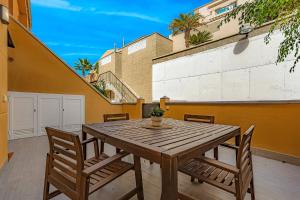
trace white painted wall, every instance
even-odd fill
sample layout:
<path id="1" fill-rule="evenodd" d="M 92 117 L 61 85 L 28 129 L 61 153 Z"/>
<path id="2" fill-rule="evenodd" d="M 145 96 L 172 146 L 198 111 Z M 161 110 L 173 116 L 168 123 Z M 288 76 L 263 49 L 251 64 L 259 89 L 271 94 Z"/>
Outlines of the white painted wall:
<path id="1" fill-rule="evenodd" d="M 278 31 L 272 37 L 271 43 L 267 46 L 264 42 L 265 35 L 258 36 L 245 40 L 202 52 L 156 64 L 153 65 L 153 100 L 158 100 L 164 96 L 169 96 L 172 100 L 195 101 L 239 101 L 272 100 L 287 100 L 300 99 L 300 65 L 299 62 L 294 73 L 290 73 L 289 70 L 293 63 L 293 56 L 289 57 L 286 62 L 276 65 L 275 63 L 277 56 L 278 47 L 283 38 Z"/>

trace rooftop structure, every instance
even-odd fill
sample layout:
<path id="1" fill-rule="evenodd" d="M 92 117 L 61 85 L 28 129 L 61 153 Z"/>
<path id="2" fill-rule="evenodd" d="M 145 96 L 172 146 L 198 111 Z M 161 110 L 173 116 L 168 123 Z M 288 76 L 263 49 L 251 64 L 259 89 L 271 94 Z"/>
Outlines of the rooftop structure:
<path id="1" fill-rule="evenodd" d="M 137 94 L 137 96 L 143 97 L 147 102 L 152 102 L 152 59 L 159 56 L 172 52 L 172 41 L 158 33 L 153 33 L 153 34 L 141 37 L 134 41 L 119 49 L 111 50 L 106 51 L 101 57 L 98 62 L 99 64 L 99 75 L 110 71 L 111 72 L 116 75 L 116 77 L 122 81 Z M 116 89 L 113 93 L 117 93 Z"/>
<path id="2" fill-rule="evenodd" d="M 229 23 L 218 27 L 221 21 L 226 14 L 231 11 L 236 7 L 246 2 L 248 0 L 214 0 L 209 3 L 197 8 L 192 12 L 198 13 L 205 18 L 200 20 L 206 24 L 201 26 L 197 29 L 200 31 L 206 30 L 212 33 L 213 37 L 213 40 L 217 40 L 229 36 L 233 35 L 239 32 L 239 25 L 237 20 L 233 20 Z M 182 33 L 174 36 L 170 35 L 170 37 L 173 41 L 173 51 L 177 51 L 185 49 L 184 34 Z M 197 32 L 192 32 L 193 34 Z"/>

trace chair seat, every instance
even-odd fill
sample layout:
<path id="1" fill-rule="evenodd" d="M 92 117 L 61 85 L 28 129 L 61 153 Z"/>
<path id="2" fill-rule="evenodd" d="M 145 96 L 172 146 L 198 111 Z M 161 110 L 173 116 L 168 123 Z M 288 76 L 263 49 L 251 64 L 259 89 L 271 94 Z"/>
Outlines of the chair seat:
<path id="1" fill-rule="evenodd" d="M 220 168 L 215 167 L 203 162 L 200 161 L 202 160 L 196 159 L 191 159 L 182 166 L 179 167 L 179 171 L 192 177 L 198 178 L 198 180 L 213 185 L 222 189 L 224 189 L 229 192 L 235 194 L 235 183 L 234 174 Z"/>
<path id="2" fill-rule="evenodd" d="M 92 193 L 103 186 L 112 181 L 126 172 L 134 168 L 134 165 L 130 163 L 122 161 L 123 160 L 118 160 L 108 165 L 102 169 L 101 169 L 90 176 L 90 186 L 89 193 Z M 105 154 L 100 154 L 100 158 L 95 158 L 95 157 L 88 159 L 84 161 L 85 168 L 91 166 L 108 158 L 109 158 L 109 156 Z"/>

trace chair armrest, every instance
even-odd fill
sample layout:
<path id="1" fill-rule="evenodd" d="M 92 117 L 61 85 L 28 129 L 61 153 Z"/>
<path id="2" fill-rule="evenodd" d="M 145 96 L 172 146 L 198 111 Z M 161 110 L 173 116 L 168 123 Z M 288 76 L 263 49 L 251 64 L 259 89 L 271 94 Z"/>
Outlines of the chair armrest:
<path id="1" fill-rule="evenodd" d="M 226 143 L 221 144 L 219 145 L 222 146 L 233 149 L 238 150 L 239 148 L 239 147 L 232 144 Z"/>
<path id="2" fill-rule="evenodd" d="M 198 160 L 202 162 L 204 162 L 215 167 L 220 168 L 227 171 L 232 173 L 236 175 L 237 174 L 238 174 L 240 170 L 234 166 L 228 164 L 220 161 L 205 157 L 201 158 L 195 158 Z"/>
<path id="3" fill-rule="evenodd" d="M 96 138 L 92 138 L 85 140 L 81 142 L 82 147 L 86 147 L 87 145 L 88 144 L 93 142 L 94 144 L 94 149 L 95 157 L 98 158 L 99 158 L 100 154 L 99 156 L 99 148 L 98 139 Z"/>
<path id="4" fill-rule="evenodd" d="M 83 172 L 84 175 L 87 176 L 88 176 L 103 168 L 112 163 L 116 161 L 121 159 L 126 156 L 130 154 L 124 151 L 123 151 L 119 153 L 100 162 L 96 164 L 84 169 Z"/>
<path id="5" fill-rule="evenodd" d="M 92 138 L 85 140 L 80 143 L 83 145 L 85 145 L 89 143 L 97 141 L 97 138 Z"/>

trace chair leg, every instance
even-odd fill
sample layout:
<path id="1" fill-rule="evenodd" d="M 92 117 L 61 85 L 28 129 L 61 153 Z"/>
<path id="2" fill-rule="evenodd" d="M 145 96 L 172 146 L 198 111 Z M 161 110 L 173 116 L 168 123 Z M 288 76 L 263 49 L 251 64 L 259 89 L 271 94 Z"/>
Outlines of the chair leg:
<path id="1" fill-rule="evenodd" d="M 104 142 L 102 141 L 100 141 L 100 154 L 103 154 L 104 152 Z"/>
<path id="2" fill-rule="evenodd" d="M 143 186 L 142 175 L 141 166 L 141 162 L 139 157 L 134 155 L 134 164 L 135 174 L 136 184 L 137 194 L 138 200 L 144 200 Z"/>
<path id="3" fill-rule="evenodd" d="M 79 199 L 82 200 L 88 200 L 88 197 L 89 193 L 88 195 L 89 187 L 88 178 L 85 176 L 83 176 L 81 180 L 80 191 Z"/>
<path id="4" fill-rule="evenodd" d="M 218 159 L 218 147 L 214 148 L 214 157 L 217 161 Z"/>
<path id="5" fill-rule="evenodd" d="M 83 145 L 83 157 L 85 161 L 87 157 L 87 149 L 86 145 Z M 82 131 L 82 141 L 86 140 L 87 138 L 87 133 L 86 133 Z"/>
<path id="6" fill-rule="evenodd" d="M 251 200 L 255 200 L 255 194 L 254 183 L 253 176 L 252 179 L 250 183 L 251 196 Z"/>
<path id="7" fill-rule="evenodd" d="M 191 182 L 194 182 L 195 181 L 195 177 L 191 176 Z"/>
<path id="8" fill-rule="evenodd" d="M 117 154 L 121 152 L 121 149 L 117 148 L 116 147 L 116 152 Z"/>
<path id="9" fill-rule="evenodd" d="M 50 185 L 48 181 L 48 175 L 49 167 L 48 169 L 49 160 L 49 156 L 47 153 L 46 166 L 45 175 L 44 184 L 43 199 L 44 200 L 48 200 L 49 198 L 49 189 Z"/>
<path id="10" fill-rule="evenodd" d="M 50 186 L 48 181 L 45 177 L 44 189 L 43 196 L 43 200 L 49 200 L 49 188 Z"/>

